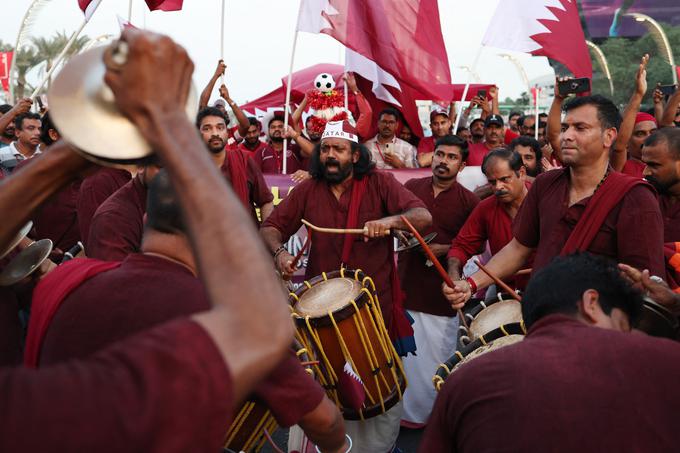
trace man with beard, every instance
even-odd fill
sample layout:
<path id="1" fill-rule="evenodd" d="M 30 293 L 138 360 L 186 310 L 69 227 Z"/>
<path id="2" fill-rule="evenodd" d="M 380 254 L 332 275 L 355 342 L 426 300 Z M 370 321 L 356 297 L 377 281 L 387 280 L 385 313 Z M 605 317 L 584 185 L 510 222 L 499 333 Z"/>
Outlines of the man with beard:
<path id="1" fill-rule="evenodd" d="M 518 124 L 518 120 L 523 115 L 519 112 L 510 112 L 508 119 L 508 128 L 513 132 L 521 135 Z"/>
<path id="2" fill-rule="evenodd" d="M 556 256 L 585 251 L 604 256 L 640 269 L 647 269 L 655 275 L 664 275 L 663 247 L 663 222 L 652 186 L 643 181 L 611 170 L 609 166 L 609 151 L 616 138 L 621 119 L 618 109 L 611 101 L 600 95 L 573 98 L 565 106 L 566 114 L 561 126 L 561 153 L 565 168 L 544 173 L 536 178 L 513 223 L 513 239 L 488 262 L 487 266 L 492 273 L 502 279 L 512 276 L 522 267 L 531 253 L 536 250 L 533 271 L 543 268 Z M 483 288 L 494 282 L 485 274 L 478 271 L 472 276 L 454 283 L 455 289 L 444 288 L 445 294 L 455 308 L 462 306 L 478 288 Z"/>
<path id="3" fill-rule="evenodd" d="M 15 115 L 13 122 L 15 141 L 10 142 L 8 146 L 0 149 L 0 164 L 4 169 L 5 172 L 11 172 L 16 167 L 18 163 L 36 156 L 41 153 L 39 148 L 41 131 L 41 119 L 40 114 L 28 112 Z M 20 110 L 27 106 L 30 108 L 30 104 L 21 100 L 18 105 Z M 12 113 L 6 113 L 0 120 L 12 115 Z"/>
<path id="4" fill-rule="evenodd" d="M 488 116 L 484 122 L 484 141 L 480 143 L 471 143 L 469 149 L 469 155 L 466 164 L 469 166 L 480 166 L 488 152 L 496 148 L 503 146 L 505 134 L 504 129 L 504 121 L 500 115 L 493 114 Z M 474 139 L 474 131 L 473 136 Z"/>
<path id="5" fill-rule="evenodd" d="M 469 128 L 470 142 L 472 144 L 476 144 L 484 142 L 484 119 L 478 118 L 473 120 L 470 124 Z"/>
<path id="6" fill-rule="evenodd" d="M 642 150 L 642 160 L 646 165 L 643 175 L 659 192 L 659 203 L 664 225 L 664 250 L 667 263 L 667 276 L 671 277 L 668 282 L 675 286 L 680 286 L 680 264 L 674 256 L 680 252 L 680 194 L 680 128 L 662 128 L 645 140 Z"/>
<path id="7" fill-rule="evenodd" d="M 289 174 L 294 173 L 299 170 L 306 170 L 306 164 L 305 159 L 310 156 L 314 147 L 312 143 L 299 133 L 289 126 L 289 130 L 284 132 L 284 117 L 282 113 L 277 113 L 268 121 L 268 136 L 269 140 L 266 146 L 262 148 L 254 154 L 253 159 L 259 169 L 266 174 L 281 174 L 283 171 L 283 149 L 284 135 L 289 139 L 286 152 L 286 170 Z M 290 139 L 294 140 L 296 144 L 291 143 Z"/>
<path id="8" fill-rule="evenodd" d="M 455 313 L 441 293 L 441 277 L 420 247 L 399 253 L 399 271 L 403 289 L 406 295 L 405 306 L 414 321 L 413 327 L 415 340 L 418 347 L 417 355 L 404 357 L 403 364 L 409 384 L 404 396 L 404 414 L 401 422 L 411 427 L 421 427 L 427 422 L 436 394 L 431 380 L 434 369 L 449 357 L 455 346 L 458 323 Z M 433 222 L 422 234 L 437 233 L 429 246 L 439 259 L 444 260 L 451 243 L 479 201 L 475 195 L 456 181 L 457 174 L 464 168 L 469 143 L 456 136 L 446 135 L 437 140 L 432 159 L 432 176 L 410 180 L 404 185 L 425 203 L 432 216 Z"/>
<path id="9" fill-rule="evenodd" d="M 521 135 L 532 137 L 536 136 L 535 135 L 535 120 L 536 122 L 535 116 L 531 115 L 525 115 L 522 120 L 521 125 Z"/>
<path id="10" fill-rule="evenodd" d="M 430 113 L 430 127 L 433 134 L 429 137 L 425 137 L 421 139 L 417 149 L 417 155 L 418 165 L 421 167 L 430 167 L 432 164 L 433 156 L 437 140 L 451 133 L 452 124 L 447 111 L 443 110 L 435 110 Z"/>
<path id="11" fill-rule="evenodd" d="M 260 138 L 262 126 L 259 120 L 253 117 L 248 117 L 249 125 L 244 140 L 237 145 L 237 148 L 248 155 L 248 157 L 252 157 L 262 149 L 267 146 Z"/>
<path id="12" fill-rule="evenodd" d="M 373 161 L 378 169 L 386 169 L 413 168 L 417 167 L 416 154 L 416 148 L 409 143 L 396 137 L 396 132 L 401 116 L 399 112 L 393 108 L 386 108 L 379 114 L 378 121 L 378 134 L 373 138 L 365 142 L 366 148 L 370 151 Z"/>
<path id="13" fill-rule="evenodd" d="M 520 154 L 506 149 L 498 149 L 488 153 L 481 168 L 494 192 L 494 196 L 486 198 L 479 203 L 457 235 L 450 244 L 448 252 L 448 272 L 453 281 L 460 280 L 463 267 L 471 257 L 483 251 L 487 240 L 492 256 L 497 253 L 512 240 L 512 223 L 528 192 L 526 180 L 526 170 Z M 508 280 L 510 286 L 521 287 L 524 282 Z M 525 267 L 530 267 L 530 263 L 526 263 Z"/>
<path id="14" fill-rule="evenodd" d="M 512 141 L 509 146 L 509 149 L 519 154 L 521 158 L 521 162 L 526 172 L 526 177 L 528 181 L 533 181 L 539 174 L 543 172 L 542 161 L 542 150 L 538 141 L 531 137 L 525 136 L 520 136 Z"/>
<path id="15" fill-rule="evenodd" d="M 322 273 L 337 270 L 342 266 L 351 269 L 361 269 L 373 279 L 382 309 L 383 320 L 393 340 L 397 340 L 395 333 L 408 324 L 401 302 L 391 236 L 391 231 L 407 229 L 400 216 L 405 216 L 417 229 L 422 230 L 431 224 L 431 215 L 420 200 L 398 182 L 391 173 L 375 171 L 367 148 L 359 144 L 356 130 L 346 121 L 328 122 L 320 144 L 315 147 L 310 166 L 312 178 L 301 183 L 281 202 L 261 227 L 262 237 L 273 255 L 278 270 L 286 277 L 291 277 L 295 270 L 292 266 L 293 256 L 284 248 L 285 241 L 302 226 L 301 220 L 305 219 L 314 225 L 336 228 L 364 228 L 364 239 L 360 241 L 353 235 L 315 234 L 311 246 L 305 278 L 309 279 Z M 346 421 L 347 430 L 354 442 L 356 451 L 368 453 L 383 453 L 392 450 L 398 434 L 403 404 L 398 404 L 384 414 L 362 421 Z"/>

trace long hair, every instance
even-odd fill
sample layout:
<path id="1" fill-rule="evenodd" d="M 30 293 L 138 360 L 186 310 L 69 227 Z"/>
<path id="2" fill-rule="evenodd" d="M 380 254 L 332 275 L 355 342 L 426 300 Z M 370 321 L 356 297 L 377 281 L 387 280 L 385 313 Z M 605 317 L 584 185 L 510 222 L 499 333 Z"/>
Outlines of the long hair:
<path id="1" fill-rule="evenodd" d="M 351 152 L 359 151 L 359 158 L 357 162 L 353 164 L 353 178 L 357 179 L 361 179 L 375 169 L 375 163 L 372 161 L 370 152 L 366 146 L 358 143 L 351 142 Z M 323 165 L 320 160 L 320 143 L 315 145 L 310 160 L 309 172 L 313 179 L 318 180 L 323 180 L 324 178 Z"/>

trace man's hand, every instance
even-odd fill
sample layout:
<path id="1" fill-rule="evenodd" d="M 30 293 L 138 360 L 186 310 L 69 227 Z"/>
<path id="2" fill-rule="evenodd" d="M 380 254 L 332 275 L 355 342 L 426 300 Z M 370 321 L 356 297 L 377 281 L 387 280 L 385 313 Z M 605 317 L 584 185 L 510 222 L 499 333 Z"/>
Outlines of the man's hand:
<path id="1" fill-rule="evenodd" d="M 454 310 L 462 309 L 467 301 L 472 297 L 470 284 L 465 280 L 454 280 L 454 288 L 449 287 L 446 283 L 442 283 L 442 291 L 444 296 L 451 305 Z"/>
<path id="2" fill-rule="evenodd" d="M 33 104 L 32 98 L 22 98 L 13 106 L 11 110 L 14 117 L 19 115 L 24 114 L 29 112 Z"/>
<path id="3" fill-rule="evenodd" d="M 216 79 L 225 74 L 227 67 L 223 60 L 221 58 L 218 62 L 215 72 L 213 77 Z"/>
<path id="4" fill-rule="evenodd" d="M 288 125 L 288 129 L 285 131 L 284 136 L 289 139 L 293 140 L 297 140 L 299 138 L 300 134 L 290 125 Z"/>
<path id="5" fill-rule="evenodd" d="M 554 87 L 554 98 L 558 100 L 562 101 L 567 97 L 562 95 L 561 95 L 559 91 L 559 83 L 562 82 L 573 79 L 573 77 L 568 76 L 566 77 L 557 77 L 556 80 Z"/>
<path id="6" fill-rule="evenodd" d="M 554 165 L 545 157 L 544 156 L 541 160 L 542 166 L 544 172 L 559 168 L 562 168 L 559 166 Z"/>
<path id="7" fill-rule="evenodd" d="M 293 182 L 298 183 L 311 178 L 311 176 L 308 171 L 302 170 L 298 170 L 292 174 L 291 178 Z"/>
<path id="8" fill-rule="evenodd" d="M 406 167 L 403 161 L 393 153 L 385 153 L 383 154 L 384 158 L 384 162 L 389 165 L 397 169 Z"/>
<path id="9" fill-rule="evenodd" d="M 378 238 L 389 236 L 392 228 L 393 227 L 392 222 L 389 218 L 385 218 L 367 222 L 366 222 L 364 226 L 364 240 L 366 243 L 369 239 Z"/>
<path id="10" fill-rule="evenodd" d="M 343 78 L 346 82 L 348 90 L 353 93 L 355 94 L 359 92 L 354 74 L 350 72 L 348 72 L 344 74 Z"/>
<path id="11" fill-rule="evenodd" d="M 293 275 L 296 269 L 292 267 L 292 263 L 294 258 L 291 254 L 284 250 L 276 256 L 276 266 L 278 270 L 281 274 L 284 279 L 289 280 Z"/>
<path id="12" fill-rule="evenodd" d="M 495 86 L 491 86 L 493 87 L 490 87 L 488 92 L 489 96 L 493 99 L 498 99 L 498 88 Z"/>
<path id="13" fill-rule="evenodd" d="M 660 104 L 664 105 L 665 97 L 661 90 L 658 88 L 659 84 L 658 84 L 653 93 L 653 102 L 656 106 L 656 104 Z"/>
<path id="14" fill-rule="evenodd" d="M 680 310 L 680 295 L 674 293 L 664 281 L 659 282 L 652 279 L 648 270 L 641 271 L 631 266 L 624 264 L 619 264 L 619 268 L 622 272 L 623 276 L 627 278 L 631 283 L 639 289 L 645 291 L 652 300 L 676 313 Z"/>
<path id="15" fill-rule="evenodd" d="M 649 61 L 649 55 L 645 54 L 642 58 L 636 75 L 636 94 L 643 98 L 646 93 L 648 85 L 647 84 L 647 75 L 646 68 Z"/>
<path id="16" fill-rule="evenodd" d="M 229 103 L 232 101 L 228 90 L 225 84 L 222 84 L 219 88 L 219 94 L 221 98 L 222 98 Z"/>
<path id="17" fill-rule="evenodd" d="M 118 109 L 136 125 L 149 143 L 153 145 L 156 140 L 158 124 L 155 123 L 160 116 L 184 115 L 194 66 L 185 49 L 172 41 L 169 37 L 132 29 L 123 30 L 119 43 L 111 46 L 104 55 L 104 61 L 106 66 L 105 81 L 113 92 Z M 165 68 L 159 72 L 157 68 Z"/>

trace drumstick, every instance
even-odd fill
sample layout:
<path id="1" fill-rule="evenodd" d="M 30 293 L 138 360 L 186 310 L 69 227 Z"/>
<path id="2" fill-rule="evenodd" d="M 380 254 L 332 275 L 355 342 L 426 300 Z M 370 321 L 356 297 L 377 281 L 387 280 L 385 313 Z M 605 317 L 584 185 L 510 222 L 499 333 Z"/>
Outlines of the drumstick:
<path id="1" fill-rule="evenodd" d="M 522 298 L 511 288 L 505 283 L 488 270 L 488 269 L 477 260 L 475 259 L 474 261 L 476 265 L 494 281 L 496 285 L 500 287 L 512 297 L 517 301 L 521 302 Z"/>
<path id="2" fill-rule="evenodd" d="M 517 271 L 515 275 L 517 276 L 524 275 L 528 275 L 532 273 L 532 269 L 530 268 L 526 269 L 524 269 Z"/>
<path id="3" fill-rule="evenodd" d="M 437 258 L 422 237 L 405 216 L 401 215 L 400 218 L 406 225 L 417 239 L 418 241 L 430 260 L 434 265 L 436 269 L 445 282 L 450 288 L 454 288 L 455 286 L 453 282 Z M 461 310 L 457 308 L 457 313 L 463 325 L 468 328 L 467 322 L 466 322 Z"/>
<path id="4" fill-rule="evenodd" d="M 335 228 L 331 228 L 319 227 L 312 224 L 306 220 L 302 218 L 301 222 L 312 230 L 325 233 L 338 234 L 365 234 L 368 232 L 368 228 L 359 229 Z M 387 232 L 389 233 L 389 229 Z"/>

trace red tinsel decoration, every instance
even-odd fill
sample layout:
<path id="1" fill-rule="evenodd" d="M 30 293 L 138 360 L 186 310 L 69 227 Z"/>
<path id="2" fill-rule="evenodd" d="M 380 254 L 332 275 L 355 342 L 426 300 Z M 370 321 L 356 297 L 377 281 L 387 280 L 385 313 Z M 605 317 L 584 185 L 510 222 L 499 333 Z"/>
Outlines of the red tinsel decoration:
<path id="1" fill-rule="evenodd" d="M 322 134 L 324 130 L 327 123 L 325 119 L 315 116 L 311 116 L 307 127 L 308 132 L 312 132 L 318 134 Z M 332 117 L 330 121 L 339 121 L 344 120 L 348 118 L 347 111 L 343 111 Z"/>
<path id="2" fill-rule="evenodd" d="M 343 94 L 336 90 L 332 90 L 328 92 L 322 92 L 318 90 L 310 90 L 307 95 L 308 106 L 315 110 L 323 110 L 334 107 L 344 107 L 344 98 Z"/>

